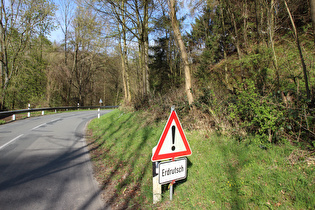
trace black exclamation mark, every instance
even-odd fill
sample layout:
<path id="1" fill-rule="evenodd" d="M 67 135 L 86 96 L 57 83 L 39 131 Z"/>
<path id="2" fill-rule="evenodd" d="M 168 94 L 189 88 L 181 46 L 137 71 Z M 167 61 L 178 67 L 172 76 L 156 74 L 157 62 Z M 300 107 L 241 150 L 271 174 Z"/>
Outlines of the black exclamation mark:
<path id="1" fill-rule="evenodd" d="M 173 125 L 172 128 L 172 142 L 173 146 L 171 148 L 173 152 L 175 149 L 175 145 L 174 147 L 175 141 L 175 125 Z"/>

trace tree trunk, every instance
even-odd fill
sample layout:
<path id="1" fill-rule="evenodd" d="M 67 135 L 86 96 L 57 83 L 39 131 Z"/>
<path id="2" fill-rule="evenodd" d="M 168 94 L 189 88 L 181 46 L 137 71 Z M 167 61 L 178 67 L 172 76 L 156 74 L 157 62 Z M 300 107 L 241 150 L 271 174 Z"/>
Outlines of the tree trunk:
<path id="1" fill-rule="evenodd" d="M 2 79 L 1 83 L 1 90 L 0 95 L 1 93 L 0 110 L 1 110 L 5 108 L 5 100 L 7 85 L 8 87 L 9 77 L 8 61 L 7 52 L 7 42 L 6 38 L 7 30 L 6 26 L 8 25 L 7 21 L 8 21 L 6 10 L 4 6 L 4 2 L 2 0 L 1 2 L 1 9 L 0 13 L 1 17 L 0 32 L 0 47 L 1 75 Z"/>
<path id="2" fill-rule="evenodd" d="M 122 0 L 122 6 L 123 10 L 121 12 L 123 24 L 122 22 L 122 33 L 123 43 L 123 47 L 119 48 L 121 49 L 122 67 L 122 74 L 124 86 L 125 96 L 125 101 L 126 99 L 129 103 L 131 101 L 130 86 L 128 71 L 127 51 L 126 34 L 125 19 L 124 8 L 125 8 L 124 4 L 124 0 Z"/>
<path id="3" fill-rule="evenodd" d="M 256 39 L 259 45 L 260 41 L 260 26 L 259 22 L 260 24 L 259 17 L 260 11 L 259 2 L 260 4 L 259 0 L 255 0 L 255 8 L 256 22 L 255 20 L 256 26 Z"/>
<path id="4" fill-rule="evenodd" d="M 148 55 L 149 46 L 148 35 L 148 0 L 144 0 L 143 3 L 143 17 L 141 22 L 140 19 L 140 14 L 137 9 L 136 15 L 138 28 L 139 38 L 138 40 L 139 44 L 139 62 L 140 68 L 142 71 L 142 97 L 146 96 L 149 92 L 150 87 L 149 82 L 149 76 Z"/>
<path id="5" fill-rule="evenodd" d="M 1 80 L 0 93 L 1 98 L 0 105 L 0 110 L 3 110 L 4 106 L 4 95 L 3 97 L 4 85 L 5 82 L 4 77 L 5 79 L 4 67 L 5 67 L 3 63 L 4 63 L 4 30 L 2 21 L 3 17 L 3 13 L 2 9 L 4 6 L 3 1 L 1 1 L 1 5 L 0 18 L 1 22 L 0 33 L 0 62 Z"/>
<path id="6" fill-rule="evenodd" d="M 235 38 L 235 42 L 234 43 L 237 50 L 238 56 L 238 58 L 240 62 L 241 78 L 243 81 L 245 78 L 245 74 L 243 69 L 243 65 L 241 59 L 242 61 L 242 54 L 240 46 L 239 35 L 238 30 L 234 13 L 231 9 L 228 1 L 226 1 L 228 12 L 230 15 L 231 21 L 233 24 Z"/>
<path id="7" fill-rule="evenodd" d="M 149 63 L 148 59 L 149 55 L 148 56 L 149 47 L 148 30 L 148 0 L 145 0 L 144 3 L 144 18 L 143 29 L 144 53 L 144 67 L 145 71 L 146 87 L 146 92 L 148 93 L 150 92 L 149 75 Z"/>
<path id="8" fill-rule="evenodd" d="M 235 35 L 235 44 L 237 51 L 239 60 L 241 60 L 242 56 L 242 53 L 240 47 L 239 37 L 238 30 L 236 22 L 234 13 L 233 12 L 232 10 L 231 12 L 230 5 L 227 5 L 228 11 L 230 15 L 231 19 L 231 21 L 233 24 L 234 31 Z"/>
<path id="9" fill-rule="evenodd" d="M 125 65 L 124 63 L 125 68 L 126 84 L 127 90 L 126 88 L 127 94 L 127 101 L 130 102 L 131 100 L 130 84 L 129 75 L 128 68 L 127 51 L 127 47 L 126 40 L 125 29 L 124 31 L 124 41 L 123 54 Z"/>
<path id="10" fill-rule="evenodd" d="M 225 80 L 227 87 L 228 85 L 228 72 L 227 61 L 226 44 L 226 37 L 225 39 L 226 34 L 224 18 L 223 8 L 221 5 L 220 9 L 221 17 L 221 22 L 223 37 L 223 42 L 222 40 L 223 48 L 224 64 L 224 68 Z"/>
<path id="11" fill-rule="evenodd" d="M 142 79 L 143 87 L 142 85 L 143 91 L 143 97 L 147 95 L 147 91 L 146 87 L 147 87 L 146 83 L 147 79 L 146 81 L 146 76 L 145 59 L 144 52 L 145 50 L 143 38 L 143 34 L 141 34 L 140 37 L 141 37 L 140 42 L 140 58 L 138 58 L 142 60 L 141 61 L 142 66 L 141 64 L 142 74 Z"/>
<path id="12" fill-rule="evenodd" d="M 308 81 L 308 77 L 307 73 L 306 64 L 305 64 L 302 52 L 300 45 L 297 31 L 295 25 L 294 21 L 289 8 L 287 4 L 286 0 L 284 0 L 285 5 L 291 21 L 292 26 L 294 31 L 295 37 L 295 39 L 300 56 L 301 61 L 303 70 L 304 78 L 305 82 L 305 86 L 307 95 L 307 99 L 310 100 L 311 98 L 309 86 Z"/>
<path id="13" fill-rule="evenodd" d="M 310 8 L 311 16 L 312 20 L 313 30 L 314 44 L 315 42 L 315 0 L 309 0 L 310 4 Z"/>
<path id="14" fill-rule="evenodd" d="M 176 15 L 176 11 L 175 7 L 176 5 L 176 1 L 174 0 L 170 0 L 169 4 L 170 8 L 170 14 L 173 31 L 180 49 L 181 55 L 181 57 L 184 63 L 185 81 L 185 90 L 188 100 L 189 105 L 192 105 L 193 101 L 194 101 L 192 92 L 191 77 L 189 64 L 188 57 L 185 45 L 182 38 L 179 27 L 178 21 Z"/>
<path id="15" fill-rule="evenodd" d="M 145 31 L 144 24 L 143 20 L 141 23 L 140 16 L 141 16 L 139 10 L 137 9 L 136 11 L 136 16 L 138 35 L 139 33 L 138 40 L 138 46 L 139 52 L 138 50 L 139 62 L 139 67 L 141 71 L 142 75 L 141 87 L 142 91 L 142 97 L 146 97 L 144 96 L 147 95 L 147 78 L 146 74 L 147 74 L 146 70 L 145 47 Z M 138 6 L 137 1 L 135 1 L 136 5 L 136 9 Z M 145 11 L 145 8 L 144 9 Z"/>
<path id="16" fill-rule="evenodd" d="M 119 41 L 119 47 L 121 58 L 122 74 L 122 80 L 124 92 L 124 99 L 127 100 L 128 100 L 128 94 L 126 82 L 125 71 L 126 73 L 125 63 L 125 59 L 122 48 L 121 41 L 120 39 Z"/>
<path id="17" fill-rule="evenodd" d="M 248 19 L 248 13 L 247 4 L 247 0 L 245 0 L 243 7 L 244 8 L 243 17 L 243 37 L 244 41 L 245 51 L 247 54 L 248 48 L 247 37 Z"/>
<path id="18" fill-rule="evenodd" d="M 67 56 L 68 52 L 67 54 L 68 49 L 67 46 L 68 38 L 67 34 L 68 36 L 68 27 L 67 23 L 68 19 L 67 13 L 65 13 L 65 24 L 64 39 L 65 37 L 64 43 L 65 47 L 64 45 L 65 52 L 64 53 L 65 59 L 64 57 L 65 61 L 64 59 L 65 64 L 65 68 L 68 69 L 68 61 L 67 63 L 68 59 Z M 71 92 L 72 86 L 72 75 L 71 73 L 69 80 L 68 79 L 69 84 L 67 96 L 67 105 L 70 105 Z"/>
<path id="19" fill-rule="evenodd" d="M 141 39 L 138 39 L 138 57 L 139 57 L 138 61 L 139 69 L 138 67 L 139 71 L 139 79 L 138 77 L 139 83 L 139 91 L 142 95 L 143 96 L 145 95 L 145 91 L 144 86 L 145 85 L 143 77 L 144 74 L 143 69 L 143 61 L 142 50 L 142 46 Z M 141 77 L 142 75 L 142 79 Z"/>
<path id="20" fill-rule="evenodd" d="M 276 72 L 276 76 L 277 90 L 279 90 L 280 86 L 280 77 L 279 72 L 277 59 L 275 51 L 274 42 L 274 33 L 275 29 L 274 12 L 274 0 L 271 0 L 269 11 L 269 38 L 271 47 L 273 54 L 273 61 Z"/>

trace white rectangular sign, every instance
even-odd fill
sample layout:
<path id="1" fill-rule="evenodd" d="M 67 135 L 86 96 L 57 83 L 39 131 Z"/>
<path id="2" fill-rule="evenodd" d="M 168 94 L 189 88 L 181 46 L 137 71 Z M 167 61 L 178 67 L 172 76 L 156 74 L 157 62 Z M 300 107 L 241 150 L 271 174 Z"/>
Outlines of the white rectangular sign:
<path id="1" fill-rule="evenodd" d="M 187 175 L 187 158 L 183 158 L 178 160 L 167 162 L 161 162 L 159 165 L 159 184 L 164 184 L 172 182 L 174 179 L 175 181 L 178 180 L 185 179 Z"/>

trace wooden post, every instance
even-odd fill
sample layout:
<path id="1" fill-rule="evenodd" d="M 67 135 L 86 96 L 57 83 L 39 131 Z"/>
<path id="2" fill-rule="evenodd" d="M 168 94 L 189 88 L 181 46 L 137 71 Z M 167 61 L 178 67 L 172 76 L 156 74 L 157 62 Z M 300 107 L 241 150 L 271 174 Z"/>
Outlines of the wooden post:
<path id="1" fill-rule="evenodd" d="M 153 204 L 155 204 L 160 201 L 161 201 L 161 193 L 162 195 L 161 185 L 159 184 L 158 175 L 158 162 L 154 162 L 152 163 L 153 185 Z M 156 149 L 156 147 L 155 146 L 152 150 L 152 155 L 153 155 Z"/>

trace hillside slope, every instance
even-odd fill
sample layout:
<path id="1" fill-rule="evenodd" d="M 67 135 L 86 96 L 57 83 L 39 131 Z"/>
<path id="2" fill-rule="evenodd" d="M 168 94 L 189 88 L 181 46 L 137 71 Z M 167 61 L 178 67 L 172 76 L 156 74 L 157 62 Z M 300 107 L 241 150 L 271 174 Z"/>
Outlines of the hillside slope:
<path id="1" fill-rule="evenodd" d="M 152 204 L 152 183 L 151 150 L 157 144 L 167 119 L 159 121 L 154 121 L 150 113 L 144 112 L 124 112 L 120 110 L 116 110 L 93 121 L 89 125 L 89 142 L 90 152 L 94 165 L 95 176 L 103 188 L 105 201 L 111 204 L 113 209 L 149 209 L 153 208 L 180 209 L 217 209 L 222 208 L 226 209 L 237 208 L 243 209 L 256 208 L 311 209 L 315 208 L 315 162 L 310 153 L 289 144 L 278 145 L 272 144 L 261 145 L 260 140 L 249 138 L 238 141 L 232 138 L 226 137 L 203 131 L 191 131 L 185 128 L 185 123 L 181 123 L 193 152 L 188 159 L 188 176 L 186 180 L 177 182 L 174 189 L 173 201 L 169 201 L 169 193 L 167 185 L 163 185 L 163 201 L 155 205 Z"/>

